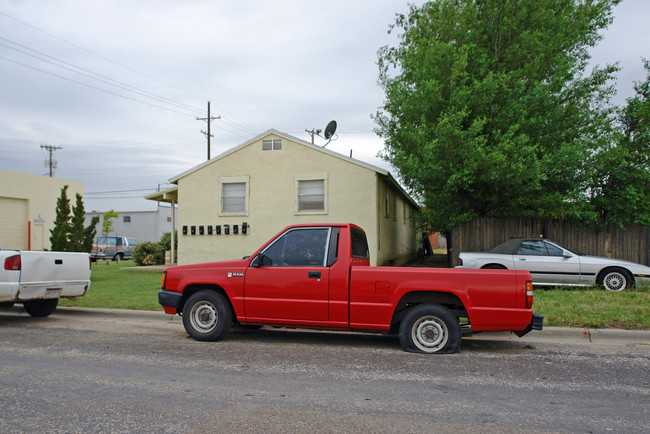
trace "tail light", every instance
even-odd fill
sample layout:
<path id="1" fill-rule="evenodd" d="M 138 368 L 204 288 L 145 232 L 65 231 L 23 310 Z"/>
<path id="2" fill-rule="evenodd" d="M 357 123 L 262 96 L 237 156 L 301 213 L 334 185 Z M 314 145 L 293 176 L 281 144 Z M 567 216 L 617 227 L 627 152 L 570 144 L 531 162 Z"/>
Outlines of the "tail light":
<path id="1" fill-rule="evenodd" d="M 92 270 L 92 260 L 90 256 L 89 259 L 89 269 Z"/>
<path id="2" fill-rule="evenodd" d="M 165 289 L 166 283 L 166 271 L 163 271 L 161 281 L 161 288 L 164 289 Z"/>
<path id="3" fill-rule="evenodd" d="M 11 256 L 5 259 L 4 269 L 7 270 L 21 270 L 21 259 L 19 254 L 17 255 Z"/>
<path id="4" fill-rule="evenodd" d="M 457 261 L 457 265 L 460 266 L 464 265 L 463 264 L 463 260 L 459 257 Z"/>
<path id="5" fill-rule="evenodd" d="M 533 286 L 532 281 L 527 281 L 526 284 L 526 308 L 530 309 L 531 307 L 532 309 L 533 301 Z"/>

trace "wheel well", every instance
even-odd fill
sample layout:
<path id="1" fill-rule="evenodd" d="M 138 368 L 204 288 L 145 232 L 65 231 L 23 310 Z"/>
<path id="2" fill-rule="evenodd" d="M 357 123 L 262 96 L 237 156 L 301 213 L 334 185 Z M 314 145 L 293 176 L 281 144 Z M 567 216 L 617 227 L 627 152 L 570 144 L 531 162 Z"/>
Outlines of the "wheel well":
<path id="1" fill-rule="evenodd" d="M 491 264 L 487 264 L 481 267 L 481 269 L 507 269 L 507 267 L 506 267 L 501 264 L 493 263 L 489 263 Z"/>
<path id="2" fill-rule="evenodd" d="M 410 308 L 416 305 L 423 304 L 438 304 L 450 310 L 452 314 L 459 318 L 467 318 L 468 316 L 466 309 L 461 300 L 455 295 L 447 292 L 427 291 L 414 291 L 404 295 L 396 305 L 391 321 L 390 332 L 396 333 L 402 320 Z"/>
<path id="3" fill-rule="evenodd" d="M 205 290 L 210 290 L 222 294 L 229 304 L 231 310 L 233 314 L 233 318 L 237 318 L 227 293 L 222 287 L 216 285 L 202 284 L 195 284 L 186 286 L 183 291 L 183 295 L 181 303 L 177 309 L 177 314 L 182 315 L 183 308 L 185 303 L 191 296 L 200 291 Z"/>
<path id="4" fill-rule="evenodd" d="M 635 283 L 634 274 L 627 269 L 623 267 L 619 266 L 609 266 L 603 269 L 597 274 L 596 281 L 597 282 L 603 278 L 606 273 L 612 271 L 618 270 L 622 271 L 627 274 L 630 278 L 631 280 L 630 284 L 632 285 Z"/>

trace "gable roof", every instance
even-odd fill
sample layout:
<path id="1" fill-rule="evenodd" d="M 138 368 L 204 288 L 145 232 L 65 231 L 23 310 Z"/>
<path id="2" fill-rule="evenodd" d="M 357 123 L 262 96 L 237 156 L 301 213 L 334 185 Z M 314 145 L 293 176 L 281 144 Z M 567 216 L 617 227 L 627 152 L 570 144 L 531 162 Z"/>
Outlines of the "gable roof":
<path id="1" fill-rule="evenodd" d="M 298 138 L 274 129 L 270 129 L 220 154 L 189 169 L 169 179 L 169 184 L 177 184 L 180 179 L 189 175 L 215 162 L 220 160 L 253 143 L 258 141 L 267 136 L 274 135 L 284 138 L 311 149 L 367 169 L 373 171 L 386 178 L 410 201 L 413 206 L 420 207 L 393 177 L 390 172 L 377 166 L 355 159 Z"/>

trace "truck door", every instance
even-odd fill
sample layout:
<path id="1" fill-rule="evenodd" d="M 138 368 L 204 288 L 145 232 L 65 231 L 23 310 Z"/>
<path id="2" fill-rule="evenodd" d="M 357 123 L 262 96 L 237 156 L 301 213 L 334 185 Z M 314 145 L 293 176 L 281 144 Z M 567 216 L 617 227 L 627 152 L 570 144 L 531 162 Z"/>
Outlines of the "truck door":
<path id="1" fill-rule="evenodd" d="M 256 257 L 247 270 L 245 278 L 244 302 L 247 321 L 263 320 L 309 321 L 322 322 L 328 321 L 329 283 L 329 269 L 326 262 L 328 255 L 328 242 L 331 228 L 293 228 L 284 233 Z"/>

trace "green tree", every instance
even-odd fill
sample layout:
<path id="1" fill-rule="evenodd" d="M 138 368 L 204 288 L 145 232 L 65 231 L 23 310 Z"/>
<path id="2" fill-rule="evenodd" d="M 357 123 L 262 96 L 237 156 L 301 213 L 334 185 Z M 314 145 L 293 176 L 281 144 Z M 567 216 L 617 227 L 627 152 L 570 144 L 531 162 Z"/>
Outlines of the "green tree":
<path id="1" fill-rule="evenodd" d="M 103 214 L 102 225 L 102 233 L 105 237 L 109 235 L 113 230 L 113 219 L 119 217 L 119 214 L 112 209 Z"/>
<path id="2" fill-rule="evenodd" d="M 51 250 L 56 251 L 68 251 L 70 231 L 71 231 L 70 216 L 71 209 L 70 206 L 70 201 L 67 194 L 68 185 L 64 185 L 61 189 L 60 197 L 57 200 L 56 211 L 56 215 L 53 228 L 50 231 L 51 236 L 50 237 Z"/>
<path id="3" fill-rule="evenodd" d="M 643 59 L 646 75 L 645 81 L 635 83 L 636 96 L 627 99 L 627 103 L 618 113 L 620 128 L 609 146 L 594 154 L 591 162 L 593 181 L 588 190 L 591 204 L 599 219 L 621 225 L 629 221 L 650 226 L 650 61 Z"/>
<path id="4" fill-rule="evenodd" d="M 381 48 L 378 53 L 379 83 L 385 91 L 385 103 L 373 117 L 378 126 L 375 131 L 385 139 L 384 157 L 397 168 L 403 182 L 425 205 L 424 219 L 434 230 L 445 231 L 476 216 L 593 216 L 581 203 L 587 180 L 585 164 L 592 153 L 605 145 L 611 131 L 613 112 L 608 101 L 614 92 L 610 82 L 618 67 L 609 65 L 585 75 L 589 48 L 601 38 L 598 32 L 612 22 L 612 8 L 619 0 L 578 1 L 574 0 L 438 0 L 419 6 L 411 5 L 408 15 L 398 15 L 392 30 L 401 29 L 399 46 Z"/>
<path id="5" fill-rule="evenodd" d="M 82 196 L 78 193 L 76 193 L 76 201 L 75 206 L 72 207 L 72 216 L 70 222 L 70 230 L 68 251 L 77 252 L 90 252 L 92 249 L 92 245 L 96 232 L 96 226 L 100 219 L 96 216 L 92 218 L 88 227 L 84 227 L 85 219 L 85 211 Z"/>
<path id="6" fill-rule="evenodd" d="M 66 184 L 61 190 L 61 194 L 57 201 L 56 216 L 50 239 L 52 251 L 83 252 L 90 252 L 92 248 L 92 243 L 96 233 L 96 226 L 99 220 L 99 217 L 93 217 L 88 227 L 84 228 L 85 214 L 82 196 L 76 192 L 76 204 L 72 208 L 72 216 L 71 214 L 70 201 L 67 195 L 68 186 Z"/>

